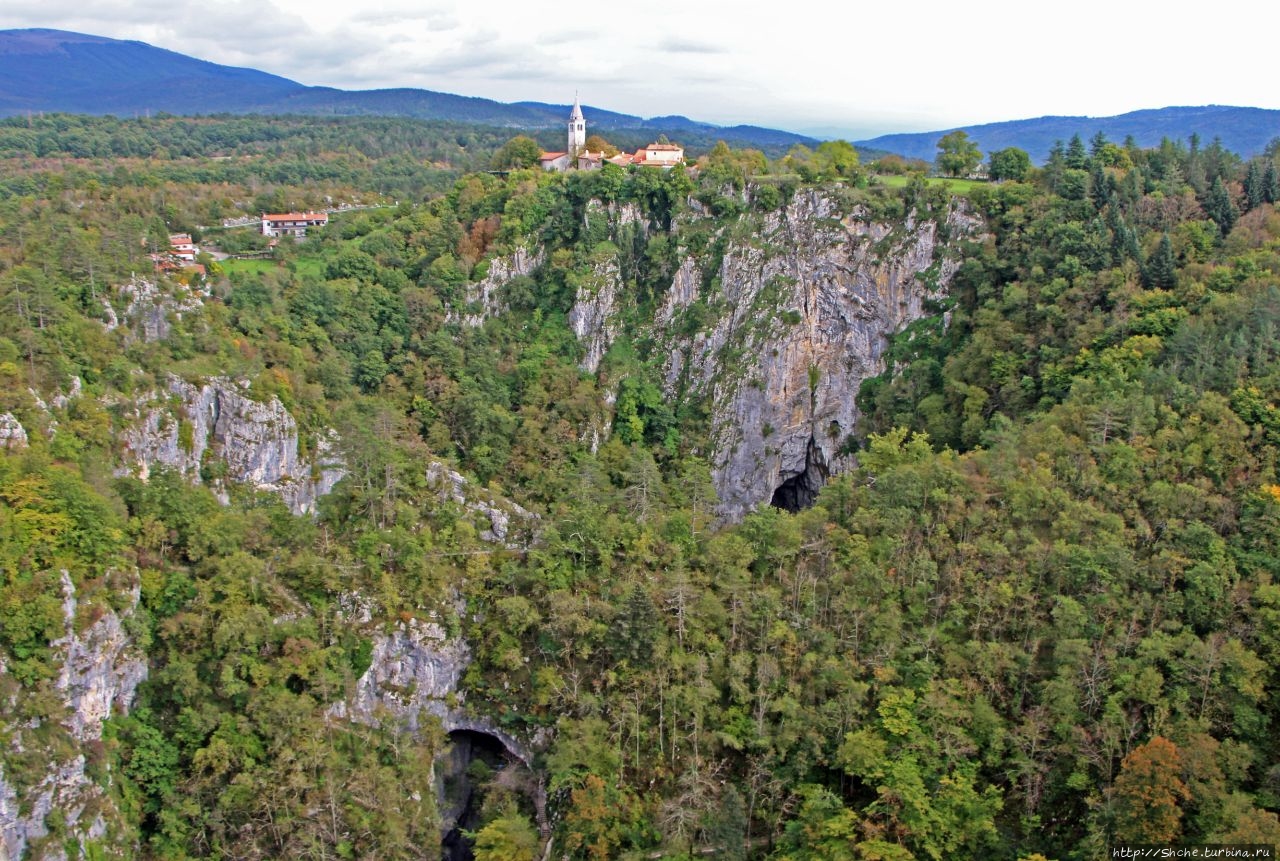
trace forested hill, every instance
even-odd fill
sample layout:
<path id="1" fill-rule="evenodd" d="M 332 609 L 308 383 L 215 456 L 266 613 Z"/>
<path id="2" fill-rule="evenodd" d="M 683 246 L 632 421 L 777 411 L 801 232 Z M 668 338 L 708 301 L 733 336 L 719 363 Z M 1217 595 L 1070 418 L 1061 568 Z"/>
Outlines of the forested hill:
<path id="1" fill-rule="evenodd" d="M 307 88 L 295 81 L 249 69 L 222 66 L 135 41 L 125 41 L 48 29 L 0 31 L 0 115 L 55 111 L 73 113 L 134 115 L 150 112 L 190 113 L 193 105 L 202 113 L 256 110 Z"/>
<path id="2" fill-rule="evenodd" d="M 0 31 L 0 116 L 44 112 L 56 112 L 142 116 L 161 112 L 179 115 L 226 113 L 289 114 L 333 116 L 396 116 L 525 129 L 561 129 L 571 106 L 530 102 L 507 104 L 492 100 L 410 88 L 353 91 L 309 86 L 254 70 L 226 67 L 141 43 L 47 29 Z M 752 126 L 721 127 L 680 117 L 646 119 L 589 106 L 585 108 L 593 131 L 643 130 L 649 140 L 661 133 L 713 144 L 716 139 L 758 146 L 788 146 L 795 143 L 814 144 L 813 139 L 798 134 Z"/>
<path id="3" fill-rule="evenodd" d="M 277 121 L 254 117 L 138 120 L 57 116 L 0 122 L 0 858 L 26 859 L 433 858 L 497 861 L 640 859 L 755 861 L 1102 861 L 1113 844 L 1280 844 L 1280 190 L 1276 152 L 1245 159 L 1217 145 L 1167 141 L 1155 149 L 1076 139 L 1015 180 L 956 186 L 867 164 L 836 142 L 778 157 L 716 145 L 689 170 L 538 171 L 529 141 L 450 135 L 429 147 L 405 120 Z M 221 225 L 263 209 L 332 209 L 329 225 L 274 246 L 253 227 Z M 203 272 L 166 257 L 176 231 L 191 233 Z"/>
<path id="4" fill-rule="evenodd" d="M 1206 144 L 1216 138 L 1228 149 L 1246 156 L 1260 154 L 1270 141 L 1280 136 L 1280 110 L 1210 105 L 1201 107 L 1171 107 L 1136 111 L 1112 117 L 1045 117 L 960 127 L 977 143 L 984 153 L 1015 146 L 1031 154 L 1038 163 L 1044 159 L 1056 141 L 1066 141 L 1076 135 L 1087 140 L 1099 132 L 1111 139 L 1121 141 L 1131 137 L 1139 147 L 1155 147 L 1164 139 L 1189 140 L 1193 134 Z M 858 146 L 884 150 L 908 157 L 931 161 L 937 154 L 936 144 L 939 138 L 954 129 L 933 132 L 892 134 L 858 142 Z"/>

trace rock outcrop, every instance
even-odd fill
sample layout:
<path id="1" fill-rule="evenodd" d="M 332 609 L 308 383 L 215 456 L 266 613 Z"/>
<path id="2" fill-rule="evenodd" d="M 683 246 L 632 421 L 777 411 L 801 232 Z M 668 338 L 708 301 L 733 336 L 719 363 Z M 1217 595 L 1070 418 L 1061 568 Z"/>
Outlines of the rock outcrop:
<path id="1" fill-rule="evenodd" d="M 375 635 L 370 666 L 357 682 L 353 694 L 347 702 L 339 702 L 331 709 L 334 716 L 376 723 L 389 716 L 410 732 L 418 731 L 424 715 L 432 715 L 445 721 L 461 703 L 458 684 L 471 658 L 470 648 L 461 637 L 451 637 L 439 622 L 412 619 L 400 623 L 389 633 Z"/>
<path id="2" fill-rule="evenodd" d="M 110 332 L 124 324 L 133 336 L 145 342 L 164 340 L 172 332 L 172 323 L 187 314 L 201 310 L 208 291 L 174 284 L 168 291 L 155 282 L 135 277 L 131 281 L 118 287 L 116 292 L 123 305 L 123 322 L 110 301 L 103 300 L 103 323 Z"/>
<path id="3" fill-rule="evenodd" d="M 0 418 L 0 450 L 15 450 L 27 448 L 29 443 L 27 432 L 16 416 L 11 413 L 1 413 Z"/>
<path id="4" fill-rule="evenodd" d="M 246 383 L 216 377 L 199 386 L 170 375 L 166 394 L 154 394 L 137 405 L 132 424 L 122 434 L 128 457 L 144 479 L 155 465 L 165 465 L 194 480 L 207 479 L 214 489 L 225 493 L 224 480 L 250 484 L 260 489 L 278 493 L 296 515 L 313 512 L 316 499 L 330 491 L 346 472 L 335 448 L 336 438 L 332 433 L 318 440 L 311 460 L 300 458 L 297 424 L 277 397 L 264 402 L 248 398 Z M 203 469 L 210 462 L 219 465 L 214 470 Z"/>
<path id="5" fill-rule="evenodd" d="M 467 731 L 484 733 L 500 741 L 511 754 L 527 764 L 532 763 L 532 751 L 523 743 L 482 716 L 472 714 L 465 709 L 465 696 L 458 685 L 471 660 L 471 648 L 461 636 L 450 634 L 438 620 L 426 621 L 411 619 L 406 622 L 398 622 L 390 633 L 379 632 L 374 639 L 370 666 L 357 682 L 353 694 L 344 702 L 338 702 L 330 710 L 331 716 L 376 724 L 389 719 L 410 732 L 418 732 L 426 716 L 438 718 L 446 732 Z"/>
<path id="6" fill-rule="evenodd" d="M 587 373 L 595 373 L 617 331 L 618 296 L 621 290 L 621 274 L 616 258 L 610 257 L 595 263 L 577 289 L 574 303 L 568 315 L 569 326 L 584 348 L 584 355 L 578 366 Z"/>
<path id="7" fill-rule="evenodd" d="M 799 192 L 785 209 L 766 216 L 759 234 L 731 241 L 705 289 L 701 259 L 685 259 L 657 315 L 656 330 L 666 349 L 666 384 L 670 395 L 710 400 L 713 478 L 719 497 L 719 515 L 734 521 L 764 502 L 792 509 L 806 506 L 829 476 L 849 468 L 853 459 L 847 444 L 858 418 L 855 397 L 863 380 L 881 373 L 887 337 L 924 314 L 927 300 L 940 298 L 959 263 L 953 244 L 979 230 L 980 222 L 957 204 L 936 219 L 909 219 L 896 225 L 874 221 L 859 207 L 843 213 L 829 195 L 814 190 Z M 690 336 L 681 334 L 678 322 L 685 310 L 700 300 L 709 321 Z"/>
<path id="8" fill-rule="evenodd" d="M 440 499 L 454 502 L 481 520 L 479 536 L 482 541 L 514 547 L 527 546 L 538 516 L 517 504 L 475 486 L 459 473 L 437 460 L 428 464 L 425 474 L 429 485 L 436 490 Z"/>
<path id="9" fill-rule="evenodd" d="M 479 327 L 488 319 L 501 313 L 505 308 L 502 299 L 502 288 L 515 278 L 529 275 L 544 261 L 543 249 L 532 252 L 523 247 L 518 247 L 511 254 L 493 258 L 488 263 L 488 271 L 481 280 L 467 285 L 466 290 L 467 311 L 453 318 L 468 327 Z"/>
<path id="10" fill-rule="evenodd" d="M 121 819 L 106 791 L 86 770 L 85 745 L 101 740 L 103 722 L 115 712 L 128 713 L 138 686 L 147 676 L 147 665 L 127 634 L 123 622 L 136 608 L 140 594 L 136 581 L 127 595 L 127 604 L 120 612 L 96 607 L 97 620 L 82 631 L 76 631 L 80 609 L 77 593 L 67 572 L 62 573 L 64 636 L 50 644 L 59 668 L 54 687 L 63 703 L 61 750 L 73 750 L 72 755 L 50 753 L 46 773 L 32 785 L 20 787 L 11 783 L 8 775 L 0 774 L 0 858 L 65 859 L 68 839 L 84 842 L 101 838 L 108 833 L 109 821 Z M 37 743 L 37 725 L 10 726 L 8 744 L 17 752 Z M 56 809 L 63 839 L 50 842 L 48 816 Z"/>

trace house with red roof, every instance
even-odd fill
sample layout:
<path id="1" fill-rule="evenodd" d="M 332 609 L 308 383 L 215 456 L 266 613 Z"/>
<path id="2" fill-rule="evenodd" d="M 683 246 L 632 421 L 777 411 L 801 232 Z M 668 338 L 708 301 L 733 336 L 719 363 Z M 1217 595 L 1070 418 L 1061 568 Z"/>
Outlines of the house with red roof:
<path id="1" fill-rule="evenodd" d="M 328 213 L 320 212 L 293 212 L 274 214 L 263 213 L 261 217 L 261 231 L 263 235 L 277 237 L 282 236 L 305 237 L 307 228 L 327 226 L 329 218 Z"/>

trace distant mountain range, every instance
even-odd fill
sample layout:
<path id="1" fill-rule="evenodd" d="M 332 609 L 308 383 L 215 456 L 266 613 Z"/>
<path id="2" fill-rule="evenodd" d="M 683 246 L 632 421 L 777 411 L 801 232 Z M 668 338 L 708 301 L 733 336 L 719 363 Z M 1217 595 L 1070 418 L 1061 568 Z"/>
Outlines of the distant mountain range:
<path id="1" fill-rule="evenodd" d="M 555 129 L 563 124 L 570 106 L 532 102 L 507 103 L 412 88 L 353 91 L 311 86 L 256 70 L 219 65 L 143 43 L 49 29 L 0 30 L 0 117 L 41 111 L 131 116 L 162 112 L 181 115 L 223 113 L 284 114 L 339 116 L 379 115 L 468 122 L 524 130 Z M 1140 146 L 1156 146 L 1163 137 L 1185 141 L 1195 132 L 1207 143 L 1217 136 L 1229 150 L 1248 156 L 1259 152 L 1280 133 L 1280 111 L 1242 107 L 1210 106 L 1143 110 L 1112 117 L 1045 117 L 962 127 L 985 153 L 1010 146 L 1024 148 L 1036 162 L 1042 162 L 1055 142 L 1079 134 L 1086 140 L 1099 131 L 1118 143 L 1131 134 Z M 592 130 L 663 133 L 708 143 L 721 138 L 732 144 L 762 147 L 778 154 L 795 143 L 816 146 L 817 139 L 786 131 L 747 125 L 723 127 L 678 116 L 643 118 L 586 106 Z M 930 161 L 937 155 L 936 142 L 946 131 L 886 135 L 856 143 L 868 158 L 885 151 Z"/>
<path id="2" fill-rule="evenodd" d="M 1140 147 L 1158 146 L 1163 138 L 1185 141 L 1197 133 L 1205 145 L 1217 137 L 1227 149 L 1246 157 L 1260 153 L 1272 139 L 1280 137 L 1280 110 L 1210 105 L 1199 107 L 1171 107 L 1136 111 L 1112 117 L 1076 117 L 1054 116 L 961 127 L 985 153 L 1013 146 L 1026 150 L 1037 163 L 1043 162 L 1056 141 L 1067 141 L 1077 133 L 1086 141 L 1101 130 L 1111 142 L 1122 143 L 1130 134 Z M 906 157 L 933 160 L 938 152 L 936 144 L 943 135 L 955 129 L 932 132 L 888 135 L 858 142 L 858 146 L 896 152 Z"/>
<path id="3" fill-rule="evenodd" d="M 62 112 L 130 116 L 161 112 L 181 115 L 223 113 L 285 114 L 340 116 L 376 115 L 459 121 L 520 129 L 541 129 L 562 126 L 571 106 L 530 102 L 508 104 L 486 99 L 408 88 L 353 91 L 311 86 L 255 70 L 218 65 L 143 43 L 48 29 L 0 30 L 0 117 L 33 112 Z M 785 131 L 746 125 L 723 127 L 675 115 L 648 119 L 585 106 L 593 131 L 653 129 L 653 135 L 690 133 L 734 143 L 773 147 L 817 143 L 816 139 Z"/>

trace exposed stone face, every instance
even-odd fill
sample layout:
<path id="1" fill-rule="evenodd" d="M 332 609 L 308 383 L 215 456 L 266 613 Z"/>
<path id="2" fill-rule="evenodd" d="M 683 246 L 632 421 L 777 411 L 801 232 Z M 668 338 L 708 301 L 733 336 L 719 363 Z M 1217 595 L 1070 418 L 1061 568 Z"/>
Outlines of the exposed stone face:
<path id="1" fill-rule="evenodd" d="M 159 341 L 168 337 L 172 329 L 172 320 L 203 309 L 203 298 L 208 292 L 177 285 L 169 292 L 163 289 L 155 282 L 135 277 L 130 282 L 117 288 L 117 294 L 125 304 L 123 315 L 124 321 L 133 335 L 145 342 Z M 118 327 L 121 322 L 111 304 L 104 299 L 104 324 L 109 331 Z"/>
<path id="2" fill-rule="evenodd" d="M 24 449 L 28 447 L 28 438 L 26 430 L 16 417 L 11 413 L 1 413 L 0 418 L 0 450 L 13 450 Z"/>
<path id="3" fill-rule="evenodd" d="M 618 299 L 621 288 L 621 273 L 616 258 L 610 258 L 594 264 L 589 273 L 577 290 L 574 303 L 568 315 L 569 326 L 584 348 L 585 353 L 578 367 L 589 373 L 595 373 L 616 334 L 617 324 Z"/>
<path id="4" fill-rule="evenodd" d="M 82 633 L 75 630 L 79 604 L 70 576 L 62 572 L 64 636 L 52 643 L 59 667 L 55 686 L 66 708 L 61 723 L 74 747 L 101 739 L 103 722 L 115 712 L 128 713 L 138 686 L 147 676 L 147 664 L 125 632 L 122 622 L 137 606 L 139 591 L 136 581 L 128 593 L 128 604 L 120 614 L 108 609 Z M 20 791 L 0 772 L 0 858 L 65 859 L 64 841 L 42 841 L 49 831 L 45 818 L 54 810 L 60 811 L 66 836 L 86 841 L 104 836 L 108 818 L 119 818 L 107 793 L 86 773 L 86 758 L 81 752 L 61 761 L 51 761 L 43 778 L 33 786 Z M 18 749 L 35 742 L 27 734 L 28 727 L 14 727 L 9 743 Z"/>
<path id="5" fill-rule="evenodd" d="M 216 377 L 200 387 L 170 375 L 166 390 L 177 403 L 176 409 L 167 397 L 155 395 L 138 407 L 134 424 L 122 434 L 129 456 L 144 479 L 155 464 L 171 467 L 193 480 L 199 480 L 207 456 L 225 465 L 226 478 L 280 494 L 295 515 L 313 512 L 316 499 L 330 491 L 346 471 L 335 449 L 335 437 L 332 433 L 318 442 L 313 464 L 299 458 L 296 422 L 276 397 L 265 403 L 247 397 L 247 384 Z"/>
<path id="6" fill-rule="evenodd" d="M 485 733 L 499 740 L 513 754 L 528 764 L 533 756 L 525 745 L 484 718 L 467 712 L 459 683 L 471 660 L 471 648 L 461 636 L 450 635 L 440 622 L 412 619 L 398 623 L 391 632 L 375 635 L 370 666 L 357 682 L 352 696 L 346 701 L 336 703 L 329 711 L 335 717 L 376 724 L 391 720 L 409 732 L 418 732 L 426 715 L 438 718 L 446 732 L 465 730 Z"/>
<path id="7" fill-rule="evenodd" d="M 371 665 L 357 682 L 354 694 L 347 703 L 339 702 L 332 708 L 335 716 L 374 722 L 391 715 L 411 733 L 420 728 L 423 713 L 445 720 L 461 701 L 457 685 L 471 658 L 470 647 L 459 637 L 451 637 L 438 622 L 412 619 L 405 623 L 398 623 L 391 633 L 379 633 L 374 640 Z"/>
<path id="8" fill-rule="evenodd" d="M 428 464 L 425 474 L 430 486 L 437 490 L 441 499 L 456 502 L 468 511 L 479 516 L 485 523 L 479 534 L 480 540 L 514 547 L 527 545 L 530 532 L 538 518 L 536 514 L 509 500 L 501 498 L 473 485 L 463 476 L 438 460 Z"/>
<path id="9" fill-rule="evenodd" d="M 895 226 L 871 221 L 857 211 L 845 215 L 820 191 L 799 192 L 786 209 L 767 217 L 759 237 L 730 244 L 719 267 L 719 291 L 704 295 L 697 260 L 684 261 L 656 321 L 669 346 L 665 377 L 669 392 L 711 398 L 714 483 L 719 494 L 721 518 L 735 521 L 763 502 L 798 508 L 809 503 L 828 477 L 852 467 L 853 456 L 843 448 L 859 416 L 854 399 L 863 380 L 881 373 L 888 336 L 925 313 L 924 302 L 944 290 L 959 263 L 939 242 L 939 224 L 932 219 Z M 678 313 L 702 295 L 719 316 L 713 325 L 688 338 L 670 332 Z M 945 218 L 948 241 L 978 231 L 979 220 L 954 207 Z"/>
<path id="10" fill-rule="evenodd" d="M 121 616 L 108 610 L 82 634 L 75 634 L 74 627 L 78 606 L 75 590 L 69 575 L 64 571 L 62 575 L 66 636 L 51 644 L 65 653 L 56 687 L 65 697 L 70 709 L 67 726 L 78 741 L 101 739 L 102 723 L 116 710 L 128 713 L 136 688 L 147 677 L 147 665 L 142 656 L 134 654 L 133 644 L 124 630 Z M 140 598 L 140 584 L 135 580 L 129 592 L 126 616 L 132 613 Z"/>
<path id="11" fill-rule="evenodd" d="M 479 281 L 466 285 L 466 299 L 468 306 L 478 306 L 478 310 L 454 318 L 469 327 L 479 327 L 488 319 L 505 311 L 501 298 L 501 289 L 514 278 L 529 275 L 544 261 L 544 251 L 540 248 L 533 252 L 523 247 L 518 247 L 509 255 L 490 259 L 487 275 Z"/>

